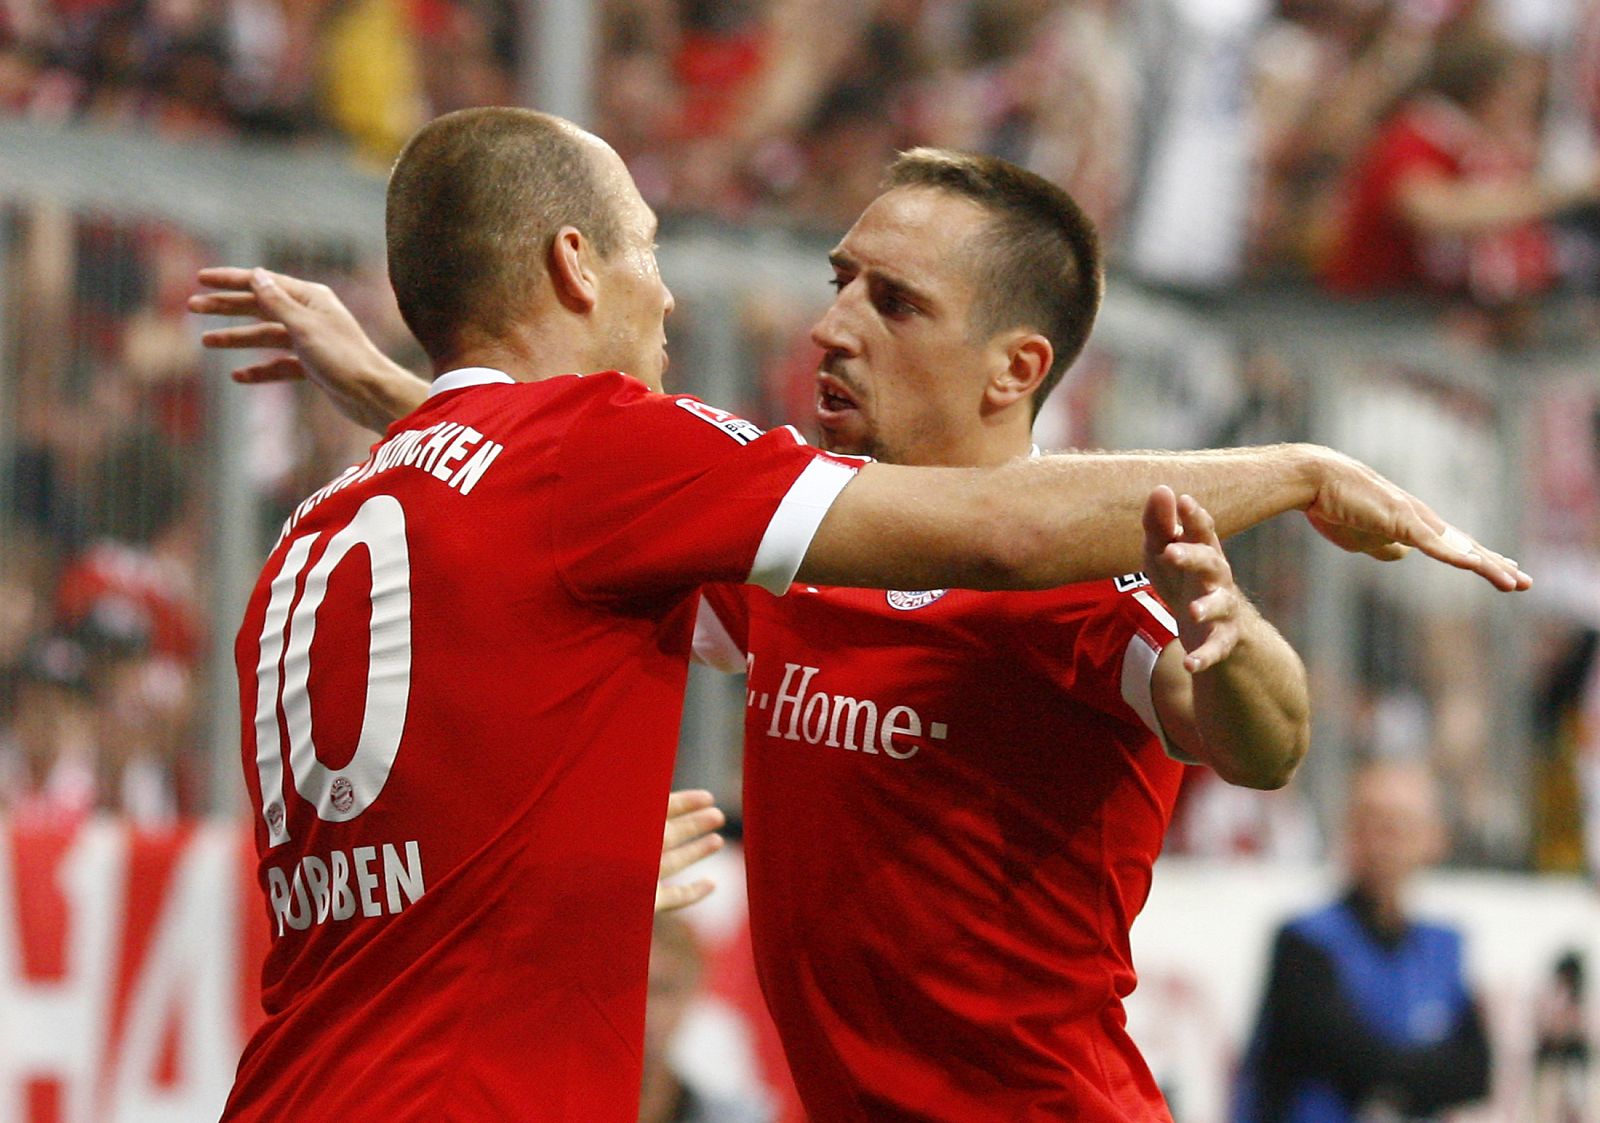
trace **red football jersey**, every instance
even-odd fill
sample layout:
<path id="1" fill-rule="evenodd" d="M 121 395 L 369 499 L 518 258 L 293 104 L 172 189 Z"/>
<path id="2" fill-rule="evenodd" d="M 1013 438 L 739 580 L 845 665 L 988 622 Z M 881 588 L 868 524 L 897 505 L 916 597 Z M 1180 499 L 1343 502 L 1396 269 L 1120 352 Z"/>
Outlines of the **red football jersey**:
<path id="1" fill-rule="evenodd" d="M 500 372 L 472 369 L 443 375 L 426 404 L 394 425 L 372 454 L 297 507 L 254 590 L 237 642 L 246 783 L 257 814 L 259 873 L 275 937 L 262 975 L 267 1020 L 242 1057 L 226 1119 L 627 1121 L 636 1118 L 653 890 L 699 584 L 709 579 L 787 587 L 821 518 L 854 469 L 808 449 L 791 430 L 767 432 L 692 399 L 661 395 L 616 372 L 516 384 Z"/>
<path id="2" fill-rule="evenodd" d="M 1150 683 L 1156 655 L 1175 635 L 1170 615 L 1141 576 L 1032 593 L 890 592 L 797 586 L 782 600 L 756 590 L 707 589 L 728 645 L 748 652 L 744 811 L 751 928 L 758 973 L 806 1110 L 818 1121 L 946 1120 L 957 1123 L 1069 1119 L 1079 1123 L 1170 1121 L 1160 1093 L 1125 1029 L 1121 1001 L 1134 987 L 1128 929 L 1144 902 L 1183 770 L 1158 741 Z M 713 654 L 715 621 L 702 620 L 701 655 Z"/>

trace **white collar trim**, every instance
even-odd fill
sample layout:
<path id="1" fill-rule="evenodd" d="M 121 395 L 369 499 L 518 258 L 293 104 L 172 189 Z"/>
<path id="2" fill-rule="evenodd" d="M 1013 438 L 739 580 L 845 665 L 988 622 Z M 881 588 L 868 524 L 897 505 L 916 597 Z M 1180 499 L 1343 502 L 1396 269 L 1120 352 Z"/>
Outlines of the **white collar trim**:
<path id="1" fill-rule="evenodd" d="M 439 394 L 466 387 L 499 383 L 514 383 L 514 379 L 504 372 L 496 369 L 484 367 L 467 367 L 453 370 L 440 375 L 434 380 L 429 394 L 430 398 Z"/>

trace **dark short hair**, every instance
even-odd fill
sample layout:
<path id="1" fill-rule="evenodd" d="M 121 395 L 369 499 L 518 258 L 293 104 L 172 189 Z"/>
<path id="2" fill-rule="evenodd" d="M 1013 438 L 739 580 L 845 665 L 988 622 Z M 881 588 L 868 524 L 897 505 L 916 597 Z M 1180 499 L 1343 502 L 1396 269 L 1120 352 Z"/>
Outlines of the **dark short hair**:
<path id="1" fill-rule="evenodd" d="M 1053 363 L 1031 401 L 1034 415 L 1084 347 L 1098 310 L 1104 286 L 1099 240 L 1094 225 L 1066 191 L 1043 177 L 995 157 L 920 147 L 904 152 L 888 167 L 883 188 L 927 187 L 971 199 L 992 216 L 987 230 L 974 240 L 976 257 L 974 329 L 987 337 L 1007 328 L 1025 326 L 1047 336 L 1054 351 Z"/>
<path id="2" fill-rule="evenodd" d="M 527 109 L 492 107 L 458 111 L 434 119 L 411 138 L 396 161 L 387 186 L 386 227 L 389 274 L 403 318 L 428 355 L 436 361 L 453 357 L 462 347 L 500 336 L 535 299 L 556 233 L 566 225 L 580 230 L 604 257 L 620 240 L 617 204 L 604 187 L 593 148 L 575 127 L 557 117 Z"/>

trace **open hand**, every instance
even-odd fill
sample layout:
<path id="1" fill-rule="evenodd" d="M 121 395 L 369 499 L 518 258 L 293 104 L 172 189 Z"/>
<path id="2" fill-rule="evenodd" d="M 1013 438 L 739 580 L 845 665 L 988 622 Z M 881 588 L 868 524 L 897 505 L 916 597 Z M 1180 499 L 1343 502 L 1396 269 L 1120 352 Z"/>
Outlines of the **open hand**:
<path id="1" fill-rule="evenodd" d="M 189 296 L 188 309 L 198 314 L 254 317 L 254 322 L 205 331 L 201 338 L 205 347 L 216 349 L 276 350 L 280 353 L 234 368 L 233 381 L 249 384 L 309 379 L 327 393 L 340 412 L 362 426 L 382 433 L 391 421 L 412 409 L 426 393 L 426 384 L 390 361 L 379 351 L 335 293 L 328 286 L 258 268 L 214 267 L 200 270 L 196 279 L 207 290 Z"/>
<path id="2" fill-rule="evenodd" d="M 1501 591 L 1520 591 L 1531 587 L 1531 578 L 1520 570 L 1516 563 L 1488 549 L 1461 530 L 1450 525 L 1421 501 L 1357 460 L 1335 454 L 1326 464 L 1330 470 L 1305 514 L 1318 533 L 1344 550 L 1364 553 L 1380 560 L 1397 560 L 1414 548 L 1444 563 L 1479 574 Z"/>
<path id="3" fill-rule="evenodd" d="M 1143 517 L 1145 537 L 1145 573 L 1175 616 L 1180 641 L 1185 651 L 1184 668 L 1192 674 L 1203 672 L 1230 656 L 1239 639 L 1243 598 L 1236 586 L 1210 514 L 1190 495 L 1177 496 L 1165 485 L 1157 487 L 1147 499 Z"/>
<path id="4" fill-rule="evenodd" d="M 658 882 L 656 890 L 654 911 L 658 913 L 678 910 L 702 900 L 715 889 L 714 882 L 704 878 L 684 883 L 664 884 L 663 881 L 721 849 L 725 840 L 714 832 L 727 821 L 710 792 L 702 790 L 675 791 L 669 796 Z"/>

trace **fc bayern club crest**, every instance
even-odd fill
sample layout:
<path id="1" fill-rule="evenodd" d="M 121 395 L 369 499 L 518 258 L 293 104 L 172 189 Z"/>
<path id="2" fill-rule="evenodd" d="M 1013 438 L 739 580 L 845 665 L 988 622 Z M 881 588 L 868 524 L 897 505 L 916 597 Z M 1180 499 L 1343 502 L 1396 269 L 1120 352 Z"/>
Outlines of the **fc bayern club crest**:
<path id="1" fill-rule="evenodd" d="M 896 610 L 909 611 L 926 607 L 945 595 L 946 589 L 919 591 L 886 591 L 887 603 Z"/>
<path id="2" fill-rule="evenodd" d="M 354 801 L 353 785 L 346 777 L 338 777 L 333 782 L 331 789 L 331 800 L 336 810 L 342 813 L 349 811 Z"/>

